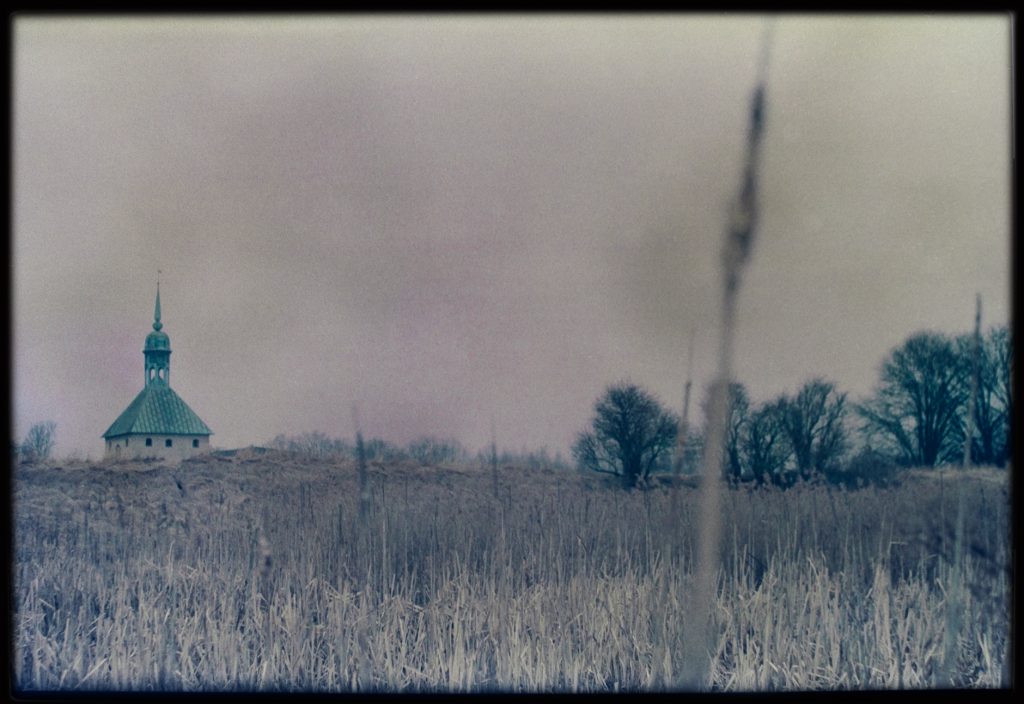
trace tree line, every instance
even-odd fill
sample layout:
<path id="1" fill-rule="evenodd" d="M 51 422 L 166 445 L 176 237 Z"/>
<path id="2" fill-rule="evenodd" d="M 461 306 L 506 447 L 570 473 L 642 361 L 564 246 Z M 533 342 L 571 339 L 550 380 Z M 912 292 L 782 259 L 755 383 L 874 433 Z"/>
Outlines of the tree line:
<path id="1" fill-rule="evenodd" d="M 416 460 L 424 464 L 461 463 L 468 459 L 469 453 L 460 442 L 452 438 L 422 437 L 403 446 L 378 438 L 369 438 L 362 441 L 365 461 L 391 461 Z M 320 431 L 291 435 L 279 434 L 269 441 L 268 447 L 313 458 L 346 457 L 355 460 L 357 452 L 356 444 L 348 439 L 332 437 Z"/>
<path id="2" fill-rule="evenodd" d="M 1007 326 L 996 326 L 983 335 L 977 354 L 977 392 L 972 424 L 966 423 L 974 364 L 972 336 L 925 331 L 914 334 L 889 353 L 880 366 L 879 379 L 871 395 L 855 403 L 831 381 L 816 376 L 794 392 L 754 404 L 742 383 L 732 383 L 728 389 L 729 409 L 721 473 L 730 481 L 783 486 L 819 478 L 846 484 L 885 480 L 896 467 L 933 467 L 962 461 L 968 426 L 972 428 L 970 459 L 977 465 L 1005 466 L 1012 453 L 1012 339 Z M 685 442 L 679 442 L 679 418 L 650 393 L 627 381 L 609 386 L 595 404 L 590 426 L 578 435 L 572 453 L 580 468 L 617 475 L 628 488 L 674 468 L 690 474 L 699 466 L 702 434 L 688 429 Z"/>
<path id="3" fill-rule="evenodd" d="M 425 465 L 471 465 L 488 466 L 492 461 L 490 449 L 481 449 L 473 453 L 455 438 L 445 438 L 433 436 L 422 436 L 404 445 L 400 445 L 378 438 L 370 438 L 363 441 L 365 460 L 380 462 L 415 461 Z M 356 460 L 357 449 L 355 444 L 347 439 L 332 437 L 320 431 L 291 435 L 279 434 L 268 442 L 268 447 L 313 458 L 343 457 Z M 559 452 L 552 454 L 546 447 L 531 449 L 524 446 L 518 450 L 504 449 L 496 453 L 495 461 L 502 466 L 510 465 L 535 469 L 569 469 L 570 465 Z"/>
<path id="4" fill-rule="evenodd" d="M 995 326 L 982 337 L 977 356 L 977 385 L 972 424 L 966 422 L 975 362 L 971 335 L 950 335 L 931 331 L 917 332 L 887 354 L 880 367 L 878 381 L 870 396 L 854 403 L 829 380 L 816 376 L 792 394 L 783 394 L 759 404 L 752 401 L 743 383 L 732 383 L 728 389 L 729 407 L 722 472 L 729 481 L 785 486 L 817 478 L 847 483 L 884 480 L 895 467 L 932 467 L 962 461 L 967 427 L 971 426 L 970 457 L 973 464 L 1003 467 L 1012 456 L 1012 340 L 1008 326 Z M 687 427 L 684 438 L 679 438 L 680 418 L 650 393 L 628 381 L 610 385 L 596 402 L 590 426 L 578 435 L 571 454 L 578 468 L 618 475 L 626 488 L 673 470 L 693 475 L 701 465 L 704 440 L 702 432 Z M 374 437 L 363 442 L 366 461 L 417 461 L 423 464 L 500 464 L 545 469 L 568 469 L 570 464 L 558 453 L 552 455 L 545 449 L 504 450 L 493 458 L 487 448 L 473 454 L 456 439 L 424 436 L 402 446 Z M 317 431 L 288 436 L 280 434 L 268 442 L 269 447 L 316 458 L 357 456 L 353 442 Z M 55 444 L 56 425 L 51 421 L 34 424 L 21 442 L 11 441 L 14 461 L 47 460 Z"/>

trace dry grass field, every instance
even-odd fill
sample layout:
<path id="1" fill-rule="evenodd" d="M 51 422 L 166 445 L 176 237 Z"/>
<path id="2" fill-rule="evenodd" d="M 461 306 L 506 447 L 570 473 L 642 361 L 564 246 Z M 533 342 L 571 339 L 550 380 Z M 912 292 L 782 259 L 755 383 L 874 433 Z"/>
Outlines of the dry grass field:
<path id="1" fill-rule="evenodd" d="M 679 521 L 671 521 L 666 489 L 626 492 L 610 487 L 598 476 L 503 467 L 497 500 L 488 470 L 371 464 L 372 508 L 360 522 L 355 468 L 350 461 L 307 461 L 286 455 L 241 453 L 231 458 L 204 457 L 174 466 L 157 464 L 18 466 L 14 482 L 14 678 L 21 690 L 522 691 L 612 691 L 673 689 L 688 632 L 684 609 L 693 578 L 695 491 L 683 488 Z M 897 487 L 851 491 L 819 486 L 782 491 L 741 488 L 726 492 L 712 672 L 715 690 L 931 688 L 941 653 L 957 491 L 964 491 L 967 510 L 963 572 L 965 614 L 958 644 L 955 686 L 989 688 L 1009 685 L 1010 507 L 1006 471 L 973 470 L 967 478 L 909 471 Z"/>

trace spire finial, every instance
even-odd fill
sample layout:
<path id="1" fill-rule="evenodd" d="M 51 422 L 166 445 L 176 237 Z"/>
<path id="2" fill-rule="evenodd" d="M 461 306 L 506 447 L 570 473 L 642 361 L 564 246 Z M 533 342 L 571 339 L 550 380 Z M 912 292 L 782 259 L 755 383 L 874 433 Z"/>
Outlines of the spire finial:
<path id="1" fill-rule="evenodd" d="M 157 294 L 156 297 L 155 312 L 153 328 L 158 331 L 162 329 L 160 305 L 160 294 L 159 290 L 161 270 L 158 269 Z"/>

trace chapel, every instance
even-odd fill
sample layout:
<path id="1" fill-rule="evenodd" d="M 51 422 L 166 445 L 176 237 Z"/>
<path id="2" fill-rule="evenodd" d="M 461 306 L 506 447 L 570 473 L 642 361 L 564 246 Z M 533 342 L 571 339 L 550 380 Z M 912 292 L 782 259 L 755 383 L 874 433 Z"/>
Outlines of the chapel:
<path id="1" fill-rule="evenodd" d="M 143 351 L 145 376 L 143 389 L 113 423 L 103 435 L 106 442 L 106 457 L 111 458 L 134 458 L 153 457 L 167 459 L 180 459 L 208 451 L 211 430 L 170 386 L 170 343 L 168 334 L 162 330 L 159 282 L 158 281 L 153 329 L 146 337 Z"/>

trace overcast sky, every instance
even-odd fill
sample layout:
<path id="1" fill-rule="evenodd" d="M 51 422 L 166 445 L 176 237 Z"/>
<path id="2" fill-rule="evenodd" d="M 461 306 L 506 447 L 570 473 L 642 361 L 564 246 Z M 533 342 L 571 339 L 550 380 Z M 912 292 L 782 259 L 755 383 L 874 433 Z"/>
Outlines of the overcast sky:
<path id="1" fill-rule="evenodd" d="M 308 430 L 351 438 L 355 403 L 364 434 L 403 443 L 423 434 L 454 436 L 474 450 L 488 442 L 493 416 L 499 445 L 567 451 L 605 385 L 623 378 L 642 384 L 680 411 L 690 329 L 696 329 L 694 376 L 700 396 L 716 370 L 720 247 L 729 201 L 737 191 L 764 19 L 757 16 L 442 16 L 16 18 L 14 27 L 13 411 L 18 438 L 37 420 L 57 421 L 58 454 L 102 455 L 101 435 L 143 386 L 143 340 L 151 328 L 158 267 L 165 329 L 172 341 L 171 385 L 214 431 L 213 445 L 231 448 Z M 775 23 L 761 170 L 762 221 L 739 301 L 735 373 L 758 401 L 791 390 L 815 374 L 830 378 L 856 399 L 871 391 L 884 354 L 916 330 L 966 331 L 972 323 L 975 292 L 983 294 L 985 327 L 1009 318 L 1010 22 L 1004 16 L 787 16 Z"/>

